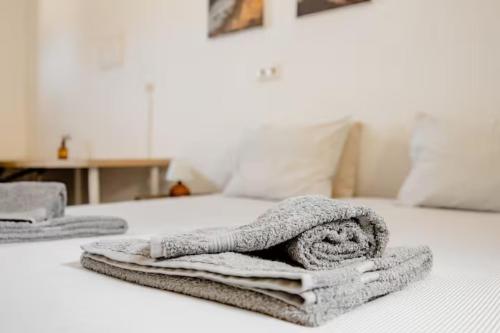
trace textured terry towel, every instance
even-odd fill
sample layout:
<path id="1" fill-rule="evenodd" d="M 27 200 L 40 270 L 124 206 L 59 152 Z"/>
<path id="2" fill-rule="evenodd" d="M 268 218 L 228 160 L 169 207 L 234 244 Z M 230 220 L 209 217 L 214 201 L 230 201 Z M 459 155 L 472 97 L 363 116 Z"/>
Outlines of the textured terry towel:
<path id="1" fill-rule="evenodd" d="M 317 326 L 334 317 L 373 299 L 401 289 L 410 283 L 422 278 L 430 271 L 432 264 L 432 253 L 427 247 L 390 249 L 384 253 L 389 236 L 384 221 L 370 209 L 318 196 L 306 196 L 285 200 L 263 214 L 253 223 L 241 227 L 208 229 L 171 236 L 154 237 L 151 241 L 134 240 L 103 241 L 83 246 L 82 265 L 91 270 L 139 284 L 211 300 L 266 314 L 295 323 L 308 326 Z"/>
<path id="2" fill-rule="evenodd" d="M 321 271 L 309 271 L 297 266 L 239 253 L 228 252 L 224 253 L 194 255 L 165 260 L 157 260 L 150 257 L 150 242 L 143 240 L 122 240 L 97 242 L 82 247 L 84 252 L 81 258 L 82 265 L 88 269 L 134 283 L 202 298 L 269 315 L 280 319 L 307 326 L 318 326 L 333 318 L 375 298 L 400 290 L 410 283 L 422 278 L 430 271 L 432 264 L 432 255 L 428 247 L 389 249 L 383 257 L 362 261 L 331 270 Z"/>
<path id="3" fill-rule="evenodd" d="M 233 228 L 204 229 L 188 233 L 155 237 L 151 241 L 151 257 L 156 258 L 173 258 L 188 255 L 229 252 L 247 252 L 260 251 L 262 255 L 270 254 L 273 258 L 279 253 L 284 253 L 290 259 L 308 269 L 327 269 L 381 256 L 388 241 L 388 231 L 383 219 L 371 209 L 363 206 L 355 206 L 346 202 L 334 200 L 323 196 L 302 196 L 285 200 L 268 210 L 253 223 Z"/>
<path id="4" fill-rule="evenodd" d="M 0 221 L 13 221 L 33 223 L 39 222 L 50 219 L 62 217 L 66 206 L 67 199 L 66 188 L 64 184 L 52 182 L 18 182 L 10 183 L 0 184 Z"/>

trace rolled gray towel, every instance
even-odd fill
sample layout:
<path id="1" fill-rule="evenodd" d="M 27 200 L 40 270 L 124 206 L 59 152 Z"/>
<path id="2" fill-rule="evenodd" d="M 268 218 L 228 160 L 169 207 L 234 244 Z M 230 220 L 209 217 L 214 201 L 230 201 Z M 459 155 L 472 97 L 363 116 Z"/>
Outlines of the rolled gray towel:
<path id="1" fill-rule="evenodd" d="M 320 270 L 333 268 L 381 256 L 388 242 L 388 230 L 382 218 L 369 208 L 331 199 L 323 196 L 303 196 L 285 200 L 270 209 L 250 224 L 233 228 L 204 229 L 182 234 L 153 237 L 151 241 L 151 257 L 156 258 L 173 258 L 186 255 L 207 254 L 226 252 L 255 252 L 265 257 L 271 257 L 286 253 L 288 258 L 308 269 Z"/>
<path id="2" fill-rule="evenodd" d="M 309 271 L 295 265 L 239 253 L 228 252 L 224 253 L 195 255 L 158 261 L 150 256 L 150 242 L 143 240 L 129 240 L 101 241 L 83 246 L 84 253 L 81 258 L 82 266 L 88 269 L 134 283 L 193 296 L 218 302 L 269 315 L 280 319 L 307 326 L 318 326 L 337 316 L 376 298 L 402 289 L 409 284 L 425 277 L 432 267 L 432 254 L 429 248 L 425 247 L 389 249 L 382 257 L 358 262 L 331 270 L 321 271 Z"/>
<path id="3" fill-rule="evenodd" d="M 61 183 L 51 182 L 16 182 L 14 183 L 4 183 L 0 184 L 0 221 L 13 221 L 35 223 L 64 216 L 64 213 L 67 201 L 67 194 L 65 185 Z"/>

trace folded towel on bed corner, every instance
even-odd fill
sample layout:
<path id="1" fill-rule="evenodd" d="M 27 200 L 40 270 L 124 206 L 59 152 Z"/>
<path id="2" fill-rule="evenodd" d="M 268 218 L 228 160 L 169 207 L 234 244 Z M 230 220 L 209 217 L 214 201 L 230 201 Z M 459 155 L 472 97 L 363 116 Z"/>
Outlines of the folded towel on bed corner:
<path id="1" fill-rule="evenodd" d="M 0 244 L 8 243 L 62 239 L 69 238 L 121 234 L 125 233 L 128 227 L 126 221 L 117 217 L 94 216 L 64 216 L 66 204 L 66 189 L 64 184 L 44 182 L 21 182 L 17 183 L 0 184 Z"/>
<path id="2" fill-rule="evenodd" d="M 151 257 L 156 258 L 172 258 L 181 256 L 207 253 L 268 251 L 286 253 L 290 259 L 308 269 L 326 269 L 381 256 L 388 242 L 388 230 L 382 218 L 371 209 L 363 206 L 355 206 L 346 202 L 334 200 L 323 196 L 303 196 L 286 199 L 260 216 L 253 223 L 233 228 L 204 229 L 182 234 L 153 237 L 151 241 Z"/>
<path id="3" fill-rule="evenodd" d="M 17 222 L 0 222 L 0 244 L 9 243 L 54 240 L 60 239 L 77 238 L 122 234 L 126 232 L 128 226 L 126 221 L 120 218 L 103 216 L 66 216 L 32 224 L 21 223 Z"/>
<path id="4" fill-rule="evenodd" d="M 35 223 L 64 216 L 64 213 L 67 201 L 67 197 L 66 188 L 64 184 L 53 182 L 16 182 L 14 183 L 4 183 L 0 184 L 0 221 L 13 221 Z"/>
<path id="5" fill-rule="evenodd" d="M 318 196 L 306 196 L 285 200 L 259 217 L 254 223 L 236 228 L 208 229 L 178 235 L 154 237 L 151 241 L 141 240 L 124 240 L 102 241 L 83 246 L 81 262 L 84 267 L 94 271 L 143 285 L 176 292 L 211 300 L 266 314 L 295 323 L 308 326 L 318 326 L 335 317 L 373 299 L 401 289 L 409 284 L 422 278 L 430 271 L 432 264 L 432 252 L 426 247 L 385 249 L 388 239 L 387 229 L 382 219 L 369 208 L 360 207 Z"/>

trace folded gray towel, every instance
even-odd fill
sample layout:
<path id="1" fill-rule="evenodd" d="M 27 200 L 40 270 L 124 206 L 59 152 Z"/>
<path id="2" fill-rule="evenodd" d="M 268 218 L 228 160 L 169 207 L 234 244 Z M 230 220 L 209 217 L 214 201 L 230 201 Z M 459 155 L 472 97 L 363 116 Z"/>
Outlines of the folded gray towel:
<path id="1" fill-rule="evenodd" d="M 0 244 L 7 243 L 54 240 L 59 239 L 86 237 L 121 234 L 125 233 L 128 227 L 127 222 L 121 218 L 100 216 L 66 216 L 52 219 L 34 224 L 11 222 L 0 222 Z"/>
<path id="2" fill-rule="evenodd" d="M 62 217 L 66 206 L 67 200 L 66 188 L 64 184 L 52 182 L 18 182 L 14 183 L 4 183 L 0 184 L 0 220 L 16 221 L 32 223 L 40 222 L 45 220 Z"/>
<path id="3" fill-rule="evenodd" d="M 65 185 L 60 183 L 40 182 L 20 182 L 16 183 L 0 184 L 0 243 L 26 242 L 31 241 L 50 240 L 68 238 L 120 234 L 125 233 L 127 229 L 127 223 L 122 219 L 113 217 L 95 216 L 64 216 L 67 198 Z"/>
<path id="4" fill-rule="evenodd" d="M 303 196 L 285 200 L 263 214 L 253 223 L 233 228 L 206 229 L 182 234 L 153 237 L 151 244 L 151 257 L 156 258 L 173 258 L 181 256 L 207 253 L 268 251 L 286 253 L 290 259 L 308 269 L 327 269 L 381 256 L 388 241 L 388 231 L 383 219 L 370 208 L 359 206 L 321 196 Z"/>
<path id="5" fill-rule="evenodd" d="M 307 326 L 318 326 L 335 317 L 380 296 L 400 290 L 409 284 L 422 278 L 430 271 L 432 264 L 432 253 L 427 247 L 389 249 L 383 257 L 362 261 L 331 270 L 323 271 L 310 271 L 281 262 L 268 260 L 244 254 L 230 252 L 215 254 L 194 255 L 165 260 L 157 260 L 150 257 L 150 242 L 143 240 L 121 240 L 119 241 L 103 241 L 83 246 L 82 264 L 85 268 L 131 282 L 202 298 L 266 314 L 280 319 Z"/>

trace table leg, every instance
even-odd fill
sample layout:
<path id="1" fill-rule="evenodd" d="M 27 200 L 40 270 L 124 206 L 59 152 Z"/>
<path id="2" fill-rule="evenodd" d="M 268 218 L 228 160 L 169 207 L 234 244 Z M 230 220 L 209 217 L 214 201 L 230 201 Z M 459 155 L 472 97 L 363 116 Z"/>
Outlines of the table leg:
<path id="1" fill-rule="evenodd" d="M 160 193 L 160 167 L 151 167 L 150 170 L 150 177 L 149 181 L 150 181 L 149 187 L 150 191 L 150 195 L 154 196 L 158 196 Z"/>
<path id="2" fill-rule="evenodd" d="M 82 204 L 82 170 L 78 168 L 74 169 L 74 189 L 73 187 L 74 193 L 74 205 L 78 205 Z"/>
<path id="3" fill-rule="evenodd" d="M 92 204 L 99 204 L 100 201 L 99 170 L 97 167 L 93 167 L 88 169 L 88 187 L 89 203 Z"/>

